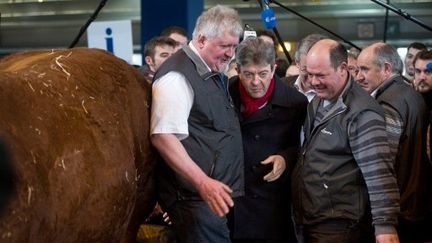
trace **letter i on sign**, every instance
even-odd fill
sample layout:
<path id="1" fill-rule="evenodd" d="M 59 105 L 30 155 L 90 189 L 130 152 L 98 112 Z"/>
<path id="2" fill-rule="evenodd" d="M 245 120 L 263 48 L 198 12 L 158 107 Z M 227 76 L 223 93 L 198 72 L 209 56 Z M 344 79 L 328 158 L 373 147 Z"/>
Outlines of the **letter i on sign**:
<path id="1" fill-rule="evenodd" d="M 106 31 L 107 37 L 105 37 L 106 43 L 107 50 L 106 48 L 106 50 L 114 54 L 113 45 L 113 38 L 111 37 L 112 33 L 112 29 L 111 28 L 107 28 Z"/>

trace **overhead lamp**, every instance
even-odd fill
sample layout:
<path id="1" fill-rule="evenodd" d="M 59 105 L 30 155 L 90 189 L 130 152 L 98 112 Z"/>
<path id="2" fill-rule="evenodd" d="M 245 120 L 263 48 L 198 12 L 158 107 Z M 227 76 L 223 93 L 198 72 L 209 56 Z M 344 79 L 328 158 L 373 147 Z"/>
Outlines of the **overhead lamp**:
<path id="1" fill-rule="evenodd" d="M 284 44 L 287 51 L 291 51 L 291 43 L 287 41 L 285 41 Z M 283 49 L 281 45 L 279 43 L 278 48 L 278 50 L 279 52 L 283 52 Z"/>

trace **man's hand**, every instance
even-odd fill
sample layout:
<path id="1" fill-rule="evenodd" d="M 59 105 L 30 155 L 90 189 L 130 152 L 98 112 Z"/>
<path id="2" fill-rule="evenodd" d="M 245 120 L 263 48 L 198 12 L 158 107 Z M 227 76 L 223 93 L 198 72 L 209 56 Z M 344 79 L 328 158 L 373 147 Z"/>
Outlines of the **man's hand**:
<path id="1" fill-rule="evenodd" d="M 376 243 L 399 243 L 398 235 L 396 234 L 378 234 L 380 235 L 376 235 Z"/>
<path id="2" fill-rule="evenodd" d="M 270 182 L 278 179 L 286 169 L 286 164 L 285 160 L 282 156 L 278 155 L 272 155 L 263 161 L 261 161 L 261 164 L 266 164 L 273 163 L 273 167 L 272 171 L 263 177 L 264 180 L 268 182 Z"/>
<path id="3" fill-rule="evenodd" d="M 219 216 L 222 217 L 229 212 L 229 207 L 233 207 L 234 203 L 231 197 L 232 190 L 226 185 L 219 181 L 213 179 L 209 177 L 207 177 L 199 184 L 198 189 L 199 193 L 203 200 L 206 201 L 212 211 Z"/>

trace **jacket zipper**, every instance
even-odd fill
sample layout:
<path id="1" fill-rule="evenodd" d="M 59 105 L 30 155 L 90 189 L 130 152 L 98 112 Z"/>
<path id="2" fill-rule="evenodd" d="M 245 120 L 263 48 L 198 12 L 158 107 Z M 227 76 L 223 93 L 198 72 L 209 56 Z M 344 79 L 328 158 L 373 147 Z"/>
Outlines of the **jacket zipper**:
<path id="1" fill-rule="evenodd" d="M 216 162 L 219 156 L 219 155 L 220 154 L 216 153 L 212 164 L 211 167 L 209 175 L 209 177 L 212 177 L 213 174 L 215 169 Z"/>

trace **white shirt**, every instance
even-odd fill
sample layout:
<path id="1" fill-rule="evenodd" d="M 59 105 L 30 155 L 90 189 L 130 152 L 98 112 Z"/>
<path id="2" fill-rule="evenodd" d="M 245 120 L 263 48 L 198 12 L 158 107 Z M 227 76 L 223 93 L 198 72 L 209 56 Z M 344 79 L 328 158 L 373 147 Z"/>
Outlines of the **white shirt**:
<path id="1" fill-rule="evenodd" d="M 316 94 L 316 92 L 312 89 L 308 91 L 304 91 L 301 86 L 300 80 L 300 76 L 298 76 L 294 84 L 294 87 L 301 93 L 305 95 L 308 100 L 309 103 L 315 96 Z"/>
<path id="2" fill-rule="evenodd" d="M 166 74 L 155 81 L 152 87 L 152 104 L 151 113 L 150 134 L 173 134 L 180 140 L 187 138 L 189 134 L 188 129 L 188 123 L 187 121 L 193 104 L 194 94 L 192 87 L 183 74 L 173 71 L 171 71 Z M 190 41 L 189 47 L 202 59 L 198 52 Z M 210 69 L 206 64 L 207 68 Z"/>

